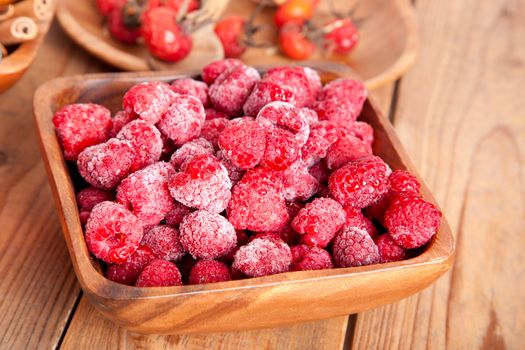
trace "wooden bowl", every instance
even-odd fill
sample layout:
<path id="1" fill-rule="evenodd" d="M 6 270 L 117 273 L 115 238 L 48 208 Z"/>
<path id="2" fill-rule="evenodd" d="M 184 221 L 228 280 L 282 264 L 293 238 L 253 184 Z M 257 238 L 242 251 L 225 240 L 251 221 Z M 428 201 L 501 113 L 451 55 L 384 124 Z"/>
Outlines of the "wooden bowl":
<path id="1" fill-rule="evenodd" d="M 373 89 L 397 79 L 412 65 L 416 56 L 418 44 L 418 33 L 415 13 L 408 0 L 368 0 L 359 2 L 356 17 L 364 17 L 365 21 L 360 29 L 361 39 L 355 50 L 348 56 L 334 56 L 324 57 L 318 52 L 308 60 L 321 61 L 329 60 L 345 64 L 351 67 L 364 79 L 369 89 Z M 96 9 L 94 0 L 62 0 L 57 11 L 57 17 L 62 27 L 69 36 L 93 55 L 123 70 L 135 71 L 158 70 L 161 65 L 152 65 L 149 54 L 144 46 L 140 45 L 131 46 L 122 44 L 111 38 L 103 26 L 103 21 Z M 249 65 L 269 64 L 288 64 L 292 61 L 281 55 L 276 48 L 249 48 L 242 58 Z M 170 66 L 171 70 L 183 71 L 202 68 L 206 63 L 202 61 L 201 49 L 197 48 L 196 52 L 191 54 L 192 58 Z M 228 3 L 224 15 L 235 13 L 247 16 L 258 4 L 248 0 L 235 0 Z M 257 24 L 269 24 L 273 26 L 273 8 L 268 8 L 258 17 Z M 335 1 L 338 11 L 346 11 L 352 8 L 358 0 L 346 1 Z M 317 15 L 321 20 L 328 15 L 328 0 L 322 0 Z M 265 31 L 259 40 L 275 42 L 275 30 Z M 205 37 L 210 39 L 216 36 L 209 27 Z M 221 0 L 209 0 L 205 5 L 213 3 Z"/>
<path id="2" fill-rule="evenodd" d="M 359 312 L 399 300 L 417 292 L 426 287 L 449 269 L 453 260 L 454 243 L 448 223 L 443 217 L 439 231 L 418 256 L 404 261 L 360 267 L 285 273 L 264 277 L 210 284 L 154 288 L 139 288 L 115 283 L 103 277 L 99 265 L 90 255 L 85 243 L 76 203 L 74 185 L 67 168 L 52 122 L 53 113 L 63 105 L 78 102 L 92 102 L 105 105 L 114 112 L 120 108 L 123 94 L 132 85 L 142 81 L 156 80 L 171 81 L 182 75 L 158 73 L 143 73 L 99 74 L 60 78 L 51 81 L 38 88 L 34 98 L 34 113 L 42 152 L 63 230 L 76 275 L 85 294 L 93 305 L 105 316 L 121 326 L 137 332 L 169 334 L 199 332 L 218 332 L 281 326 L 292 323 L 322 319 Z M 361 118 L 375 128 L 374 152 L 385 160 L 394 169 L 407 169 L 416 172 L 389 122 L 377 109 L 372 101 L 367 100 Z M 322 72 L 325 81 L 339 76 L 333 65 Z M 421 191 L 425 199 L 435 202 L 427 187 L 421 182 Z"/>

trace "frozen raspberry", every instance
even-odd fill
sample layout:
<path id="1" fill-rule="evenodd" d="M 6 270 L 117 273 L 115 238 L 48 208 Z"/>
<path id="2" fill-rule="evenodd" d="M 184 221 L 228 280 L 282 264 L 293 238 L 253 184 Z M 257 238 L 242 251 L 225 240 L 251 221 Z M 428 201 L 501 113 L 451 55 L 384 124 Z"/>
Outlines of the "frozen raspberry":
<path id="1" fill-rule="evenodd" d="M 219 136 L 222 132 L 229 124 L 229 120 L 225 118 L 216 118 L 214 119 L 206 120 L 203 125 L 201 132 L 201 137 L 207 140 L 216 148 L 218 147 L 218 140 Z"/>
<path id="2" fill-rule="evenodd" d="M 312 166 L 319 162 L 322 159 L 326 157 L 328 150 L 332 143 L 326 138 L 324 131 L 321 129 L 313 129 L 310 133 L 309 137 L 306 143 L 301 150 L 301 156 L 303 160 L 307 166 Z"/>
<path id="3" fill-rule="evenodd" d="M 329 169 L 333 170 L 337 169 L 350 162 L 366 156 L 372 155 L 367 145 L 356 137 L 349 136 L 340 139 L 330 146 L 327 153 L 326 158 L 326 163 Z"/>
<path id="4" fill-rule="evenodd" d="M 171 226 L 178 227 L 184 217 L 185 216 L 193 211 L 192 209 L 187 207 L 180 203 L 175 201 L 172 210 L 167 213 L 166 216 L 166 223 Z"/>
<path id="5" fill-rule="evenodd" d="M 310 83 L 306 74 L 304 68 L 298 66 L 294 67 L 284 66 L 286 67 L 278 67 L 268 70 L 261 80 L 267 82 L 272 82 L 290 91 L 295 96 L 295 106 L 300 107 L 311 106 L 315 100 L 310 87 Z"/>
<path id="6" fill-rule="evenodd" d="M 272 82 L 265 82 L 259 81 L 255 86 L 243 106 L 244 114 L 250 116 L 256 116 L 263 107 L 269 103 L 276 101 L 288 102 L 295 105 L 296 100 L 292 92 L 277 84 Z"/>
<path id="7" fill-rule="evenodd" d="M 273 127 L 277 127 L 290 132 L 294 135 L 298 145 L 301 147 L 305 144 L 308 139 L 310 129 L 307 121 L 301 110 L 286 102 L 272 102 L 263 107 L 257 115 L 256 121 L 269 129 Z"/>
<path id="8" fill-rule="evenodd" d="M 250 238 L 246 231 L 242 230 L 236 230 L 237 242 L 236 246 L 232 248 L 229 252 L 220 258 L 221 261 L 226 262 L 230 264 L 233 262 L 234 256 L 237 251 L 239 247 L 244 245 L 248 242 Z"/>
<path id="9" fill-rule="evenodd" d="M 369 150 L 372 154 L 372 148 L 374 140 L 374 131 L 371 125 L 365 122 L 359 121 L 355 121 L 352 126 L 352 127 L 349 131 L 350 135 L 356 137 L 365 143 Z"/>
<path id="10" fill-rule="evenodd" d="M 255 187 L 270 187 L 276 190 L 280 195 L 284 196 L 284 190 L 283 173 L 266 168 L 261 167 L 257 167 L 246 172 L 242 178 L 242 183 L 251 185 Z"/>
<path id="11" fill-rule="evenodd" d="M 131 121 L 136 119 L 136 116 L 133 116 L 133 115 L 122 110 L 123 111 L 120 111 L 116 112 L 112 119 L 113 123 L 112 129 L 110 133 L 111 137 L 115 137 L 123 127 Z"/>
<path id="12" fill-rule="evenodd" d="M 327 121 L 325 120 L 321 120 L 311 128 L 313 132 L 313 130 L 317 130 L 323 136 L 332 144 L 338 140 L 346 137 L 350 134 L 348 130 L 344 127 L 334 122 Z"/>
<path id="13" fill-rule="evenodd" d="M 129 141 L 135 152 L 135 154 L 131 170 L 132 172 L 141 169 L 158 161 L 161 155 L 163 146 L 161 135 L 157 128 L 153 125 L 149 124 L 142 120 L 135 120 L 124 126 L 117 135 L 118 139 Z"/>
<path id="14" fill-rule="evenodd" d="M 92 104 L 72 104 L 63 107 L 54 114 L 53 119 L 53 123 L 56 129 L 56 132 L 64 151 L 64 159 L 72 161 L 76 161 L 79 154 L 86 148 L 104 142 L 109 138 L 112 125 L 112 121 L 110 111 L 106 108 L 100 105 Z"/>
<path id="15" fill-rule="evenodd" d="M 282 171 L 291 166 L 294 162 L 298 160 L 301 155 L 299 145 L 298 145 L 294 135 L 290 132 L 279 128 L 275 128 L 267 133 L 266 140 L 266 149 L 261 162 L 261 166 L 270 168 L 271 170 Z"/>
<path id="16" fill-rule="evenodd" d="M 128 260 L 138 247 L 143 235 L 143 231 L 142 226 L 138 218 L 121 205 L 113 202 L 106 201 L 98 204 L 92 210 L 85 229 L 85 238 L 88 249 L 94 256 L 108 263 L 122 263 Z"/>
<path id="17" fill-rule="evenodd" d="M 308 169 L 304 162 L 298 160 L 288 168 L 282 172 L 282 176 L 284 184 L 284 193 L 286 201 L 292 201 L 299 200 L 306 201 L 316 193 L 319 187 L 319 183 L 317 179 L 309 173 Z"/>
<path id="18" fill-rule="evenodd" d="M 110 201 L 114 200 L 114 195 L 113 193 L 96 188 L 92 187 L 88 187 L 77 193 L 76 197 L 79 211 L 85 211 L 90 212 L 95 205 L 104 201 Z"/>
<path id="19" fill-rule="evenodd" d="M 176 261 L 180 260 L 185 254 L 184 250 L 180 242 L 180 235 L 178 230 L 172 227 L 165 225 L 158 225 L 151 228 L 145 232 L 142 240 L 141 245 L 148 247 L 160 258 L 165 260 Z"/>
<path id="20" fill-rule="evenodd" d="M 367 265 L 379 263 L 380 259 L 378 248 L 372 239 L 365 230 L 357 227 L 346 227 L 336 235 L 333 242 L 333 257 L 336 267 L 349 267 Z"/>
<path id="21" fill-rule="evenodd" d="M 390 174 L 389 179 L 390 184 L 391 188 L 391 191 L 397 194 L 403 193 L 408 194 L 413 194 L 418 195 L 420 190 L 420 184 L 415 176 L 406 171 L 400 170 L 395 170 Z"/>
<path id="22" fill-rule="evenodd" d="M 241 60 L 229 58 L 226 59 L 215 61 L 209 64 L 203 68 L 202 73 L 202 78 L 205 83 L 209 85 L 213 84 L 218 77 L 224 72 L 234 67 L 242 66 L 243 64 Z"/>
<path id="23" fill-rule="evenodd" d="M 123 98 L 123 108 L 125 112 L 133 118 L 136 115 L 148 123 L 152 124 L 156 124 L 169 107 L 175 95 L 168 84 L 160 82 L 144 82 L 131 87 L 125 94 Z"/>
<path id="24" fill-rule="evenodd" d="M 85 226 L 88 220 L 91 213 L 90 211 L 81 211 L 79 214 L 79 218 L 82 225 L 83 226 Z"/>
<path id="25" fill-rule="evenodd" d="M 387 165 L 378 157 L 374 156 L 360 159 L 349 163 L 332 173 L 329 179 L 329 187 L 331 192 L 335 199 L 345 206 L 352 206 L 358 208 L 363 208 L 368 206 L 378 200 L 384 194 L 388 191 Z"/>
<path id="26" fill-rule="evenodd" d="M 192 141 L 190 141 L 184 144 L 172 154 L 170 162 L 176 170 L 180 169 L 181 165 L 185 162 L 190 160 L 194 157 L 198 155 L 207 154 L 213 154 L 214 150 L 213 146 L 210 142 L 203 138 L 199 138 Z"/>
<path id="27" fill-rule="evenodd" d="M 228 115 L 223 112 L 216 110 L 212 108 L 206 108 L 205 110 L 206 116 L 206 120 L 210 120 L 218 118 L 221 118 L 228 119 Z"/>
<path id="28" fill-rule="evenodd" d="M 390 235 L 386 234 L 375 237 L 374 241 L 378 248 L 381 263 L 393 262 L 403 260 L 407 257 L 407 252 L 392 239 Z"/>
<path id="29" fill-rule="evenodd" d="M 195 97 L 188 95 L 179 95 L 172 98 L 172 103 L 157 125 L 160 131 L 173 141 L 177 145 L 179 146 L 199 136 L 206 117 L 202 103 Z"/>
<path id="30" fill-rule="evenodd" d="M 325 250 L 317 247 L 313 247 L 306 245 L 291 246 L 292 259 L 292 263 L 290 267 L 290 271 L 297 271 L 316 270 L 332 268 L 333 266 L 332 259 L 329 253 Z"/>
<path id="31" fill-rule="evenodd" d="M 218 137 L 218 145 L 223 152 L 224 156 L 230 160 L 234 166 L 243 169 L 247 169 L 255 167 L 260 161 L 265 153 L 266 145 L 266 133 L 263 126 L 254 121 L 243 118 L 237 122 L 231 122 Z"/>
<path id="32" fill-rule="evenodd" d="M 112 37 L 117 40 L 125 44 L 135 44 L 140 36 L 140 28 L 127 26 L 125 20 L 124 7 L 125 3 L 114 8 L 111 12 L 107 17 L 107 27 Z"/>
<path id="33" fill-rule="evenodd" d="M 100 14 L 105 17 L 109 15 L 112 12 L 114 8 L 121 7 L 125 2 L 125 0 L 96 0 L 96 6 Z"/>
<path id="34" fill-rule="evenodd" d="M 324 161 L 321 161 L 316 163 L 308 169 L 309 173 L 315 178 L 316 178 L 320 185 L 324 186 L 324 183 L 328 180 L 330 173 Z"/>
<path id="35" fill-rule="evenodd" d="M 206 83 L 189 78 L 184 79 L 178 79 L 172 82 L 171 88 L 175 93 L 182 94 L 187 94 L 195 97 L 200 100 L 205 107 L 209 106 L 208 87 Z"/>
<path id="36" fill-rule="evenodd" d="M 232 279 L 230 269 L 225 263 L 219 261 L 213 260 L 199 260 L 194 266 L 191 271 L 189 278 L 189 284 L 202 284 L 229 281 Z"/>
<path id="37" fill-rule="evenodd" d="M 395 242 L 402 247 L 409 249 L 417 248 L 427 243 L 437 231 L 439 227 L 442 214 L 436 206 L 415 195 L 405 194 L 407 195 L 398 195 L 391 199 L 391 203 L 384 217 L 384 225 Z"/>
<path id="38" fill-rule="evenodd" d="M 108 267 L 106 275 L 109 280 L 119 283 L 129 285 L 134 285 L 139 275 L 142 271 L 149 263 L 157 258 L 154 252 L 148 247 L 140 246 L 131 256 L 126 262 L 119 264 L 113 264 Z"/>
<path id="39" fill-rule="evenodd" d="M 364 216 L 360 209 L 348 206 L 344 208 L 346 214 L 346 218 L 345 227 L 357 227 L 365 230 L 372 238 L 376 237 L 378 233 L 377 229 L 374 225 L 371 220 Z"/>
<path id="40" fill-rule="evenodd" d="M 312 97 L 313 100 L 315 100 L 322 89 L 322 84 L 321 79 L 318 73 L 314 69 L 307 67 L 303 67 L 303 69 L 309 84 L 310 93 Z"/>
<path id="41" fill-rule="evenodd" d="M 283 242 L 279 237 L 269 235 L 255 238 L 251 242 L 244 246 L 240 247 L 235 256 L 232 268 L 240 271 L 244 274 L 251 277 L 256 277 L 280 273 L 288 271 L 292 260 L 291 251 L 287 244 Z"/>
<path id="42" fill-rule="evenodd" d="M 190 253 L 194 258 L 209 259 L 217 258 L 226 254 L 236 245 L 237 239 L 235 230 L 231 223 L 221 215 L 208 212 L 204 210 L 199 210 L 189 214 L 185 217 L 180 225 L 181 242 L 184 249 Z"/>
<path id="43" fill-rule="evenodd" d="M 307 122 L 311 127 L 319 122 L 317 114 L 315 111 L 315 110 L 309 108 L 303 107 L 305 108 L 301 108 L 301 110 L 303 114 L 306 119 Z"/>
<path id="44" fill-rule="evenodd" d="M 158 162 L 134 173 L 129 176 L 121 182 L 117 189 L 117 201 L 126 207 L 136 215 L 141 221 L 144 227 L 158 224 L 173 207 L 173 201 L 168 189 L 168 177 L 175 171 L 169 163 Z"/>
<path id="45" fill-rule="evenodd" d="M 365 85 L 360 81 L 347 78 L 335 80 L 324 86 L 319 96 L 320 101 L 316 104 L 315 109 L 320 120 L 327 120 L 338 123 L 339 125 L 350 126 L 358 117 L 361 112 L 367 97 L 367 91 Z"/>
<path id="46" fill-rule="evenodd" d="M 242 114 L 242 108 L 245 101 L 250 94 L 256 82 L 260 80 L 260 75 L 254 68 L 243 65 L 232 68 L 222 73 L 209 88 L 209 97 L 211 102 L 215 108 L 232 116 L 237 116 Z"/>
<path id="47" fill-rule="evenodd" d="M 215 213 L 220 213 L 226 208 L 231 197 L 231 183 L 226 169 L 217 158 L 211 155 L 206 154 L 196 156 L 184 164 L 182 171 L 172 176 L 169 181 L 169 187 L 171 195 L 179 202 L 189 207 L 206 210 Z"/>
<path id="48" fill-rule="evenodd" d="M 134 152 L 130 142 L 116 139 L 111 139 L 105 143 L 89 147 L 80 153 L 78 157 L 77 164 L 80 175 L 91 185 L 98 188 L 108 190 L 115 188 L 120 182 L 124 178 L 129 174 L 134 158 Z"/>
<path id="49" fill-rule="evenodd" d="M 322 248 L 326 247 L 336 234 L 343 226 L 345 222 L 345 212 L 342 206 L 331 198 L 317 198 L 302 208 L 292 222 L 292 226 L 298 233 L 303 234 L 302 242 L 310 246 L 316 246 Z"/>
<path id="50" fill-rule="evenodd" d="M 226 169 L 228 173 L 228 175 L 233 186 L 240 180 L 245 173 L 245 170 L 237 167 L 225 156 L 224 155 L 224 151 L 220 150 L 216 153 L 216 157 L 221 160 L 221 162 L 224 166 Z"/>
<path id="51" fill-rule="evenodd" d="M 149 263 L 138 276 L 135 286 L 139 287 L 153 287 L 176 286 L 182 285 L 182 280 L 181 275 L 177 267 L 174 263 L 161 259 L 157 259 Z"/>

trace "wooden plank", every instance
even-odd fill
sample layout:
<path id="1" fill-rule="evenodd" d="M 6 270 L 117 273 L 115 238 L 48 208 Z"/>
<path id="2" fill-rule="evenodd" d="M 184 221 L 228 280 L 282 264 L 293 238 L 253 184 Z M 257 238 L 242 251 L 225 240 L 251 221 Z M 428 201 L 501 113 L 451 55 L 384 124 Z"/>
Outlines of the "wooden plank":
<path id="1" fill-rule="evenodd" d="M 521 94 L 525 89 L 525 48 L 522 44 L 525 36 L 525 1 L 443 1 L 417 0 L 417 7 L 422 37 L 420 54 L 415 66 L 401 83 L 395 122 L 399 135 L 440 203 L 456 235 L 457 251 L 456 263 L 452 271 L 424 292 L 396 304 L 358 315 L 352 349 L 406 349 L 410 348 L 453 349 L 524 349 L 525 319 L 525 271 L 523 247 L 525 243 L 525 184 L 523 155 L 525 151 L 525 100 Z"/>

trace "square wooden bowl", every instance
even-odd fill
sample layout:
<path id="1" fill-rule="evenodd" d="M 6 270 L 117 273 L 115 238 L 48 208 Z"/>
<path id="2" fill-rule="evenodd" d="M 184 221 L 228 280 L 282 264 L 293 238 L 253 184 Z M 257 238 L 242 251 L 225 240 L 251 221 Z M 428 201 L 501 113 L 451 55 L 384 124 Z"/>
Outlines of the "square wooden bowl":
<path id="1" fill-rule="evenodd" d="M 454 241 L 448 224 L 443 217 L 439 231 L 418 256 L 404 261 L 360 267 L 285 273 L 264 277 L 202 285 L 153 288 L 139 288 L 115 283 L 103 277 L 99 263 L 91 257 L 85 243 L 75 198 L 74 184 L 63 156 L 52 122 L 53 113 L 65 104 L 81 102 L 92 102 L 104 105 L 114 112 L 120 108 L 123 94 L 132 85 L 142 81 L 155 80 L 170 81 L 182 76 L 161 72 L 149 73 L 96 74 L 54 79 L 40 87 L 34 96 L 34 113 L 42 152 L 63 230 L 75 272 L 85 294 L 93 305 L 108 318 L 128 329 L 143 333 L 174 334 L 179 333 L 228 331 L 272 327 L 299 322 L 322 319 L 359 312 L 397 301 L 423 289 L 448 270 L 453 261 Z M 390 123 L 377 109 L 372 101 L 367 100 L 361 118 L 375 128 L 374 153 L 380 156 L 394 169 L 406 169 L 415 172 Z M 335 65 L 317 66 L 325 81 L 347 74 Z M 421 182 L 423 198 L 435 202 L 427 187 Z"/>

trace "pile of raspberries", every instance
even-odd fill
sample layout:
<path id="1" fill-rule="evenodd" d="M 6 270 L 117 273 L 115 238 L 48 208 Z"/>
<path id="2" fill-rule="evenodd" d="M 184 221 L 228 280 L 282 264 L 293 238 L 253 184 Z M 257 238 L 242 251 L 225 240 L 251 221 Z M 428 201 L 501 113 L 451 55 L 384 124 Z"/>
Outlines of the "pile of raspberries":
<path id="1" fill-rule="evenodd" d="M 296 271 L 359 266 L 397 261 L 413 256 L 438 231 L 442 212 L 421 197 L 419 180 L 405 170 L 392 170 L 383 160 L 373 154 L 374 133 L 370 125 L 358 119 L 367 96 L 364 83 L 351 79 L 337 79 L 323 86 L 317 71 L 303 67 L 277 67 L 262 74 L 234 58 L 213 62 L 202 70 L 202 81 L 186 78 L 171 83 L 145 82 L 131 87 L 123 97 L 122 110 L 112 116 L 108 108 L 95 104 L 70 104 L 56 112 L 53 121 L 67 161 L 75 162 L 83 182 L 77 195 L 80 219 L 85 228 L 85 240 L 90 253 L 105 263 L 107 279 L 120 283 L 144 287 L 210 283 Z"/>

